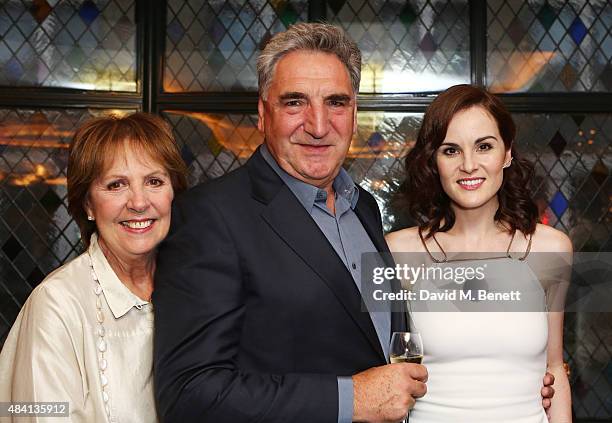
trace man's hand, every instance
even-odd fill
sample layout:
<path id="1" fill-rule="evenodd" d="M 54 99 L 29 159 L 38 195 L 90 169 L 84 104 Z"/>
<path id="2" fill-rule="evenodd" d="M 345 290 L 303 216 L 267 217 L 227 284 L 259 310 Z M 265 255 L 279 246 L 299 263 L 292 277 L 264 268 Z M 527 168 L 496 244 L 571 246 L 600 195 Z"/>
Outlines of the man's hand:
<path id="1" fill-rule="evenodd" d="M 551 400 L 554 395 L 554 389 L 551 387 L 554 383 L 554 376 L 550 373 L 547 372 L 544 377 L 543 382 L 543 387 L 541 391 L 542 398 L 542 405 L 546 411 L 551 405 Z"/>
<path id="2" fill-rule="evenodd" d="M 395 363 L 369 369 L 353 376 L 354 398 L 354 407 L 353 420 L 360 422 L 398 422 L 405 418 L 409 410 L 415 405 L 415 399 L 423 396 L 426 392 L 427 370 L 423 365 L 406 363 Z"/>

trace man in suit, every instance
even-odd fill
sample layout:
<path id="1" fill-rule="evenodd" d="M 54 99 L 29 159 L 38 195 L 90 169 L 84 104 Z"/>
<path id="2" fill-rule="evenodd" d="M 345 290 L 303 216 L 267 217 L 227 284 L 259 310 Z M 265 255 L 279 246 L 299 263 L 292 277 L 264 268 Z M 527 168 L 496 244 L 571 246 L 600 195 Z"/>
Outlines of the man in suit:
<path id="1" fill-rule="evenodd" d="M 260 91 L 258 128 L 265 134 L 265 141 L 244 166 L 227 175 L 193 189 L 175 201 L 171 230 L 159 253 L 154 300 L 156 314 L 155 363 L 158 406 L 161 419 L 170 422 L 284 422 L 397 421 L 404 417 L 415 398 L 425 394 L 426 368 L 418 364 L 387 364 L 386 357 L 391 331 L 406 330 L 405 314 L 363 311 L 360 290 L 360 259 L 363 252 L 387 251 L 376 200 L 368 193 L 356 185 L 342 168 L 356 125 L 356 95 L 359 85 L 361 58 L 357 46 L 339 28 L 322 24 L 298 24 L 270 40 L 258 61 Z"/>
<path id="2" fill-rule="evenodd" d="M 376 251 L 388 251 L 375 198 L 355 184 L 341 166 L 347 154 L 356 125 L 356 95 L 359 87 L 361 56 L 356 44 L 335 26 L 321 24 L 298 24 L 272 38 L 258 59 L 259 89 L 259 128 L 266 140 L 242 168 L 191 190 L 174 201 L 170 234 L 159 250 L 154 299 L 156 318 L 155 347 L 155 373 L 159 415 L 165 422 L 301 422 L 400 421 L 418 398 L 426 393 L 426 367 L 409 363 L 386 364 L 391 331 L 406 331 L 405 313 L 362 310 L 361 253 Z"/>

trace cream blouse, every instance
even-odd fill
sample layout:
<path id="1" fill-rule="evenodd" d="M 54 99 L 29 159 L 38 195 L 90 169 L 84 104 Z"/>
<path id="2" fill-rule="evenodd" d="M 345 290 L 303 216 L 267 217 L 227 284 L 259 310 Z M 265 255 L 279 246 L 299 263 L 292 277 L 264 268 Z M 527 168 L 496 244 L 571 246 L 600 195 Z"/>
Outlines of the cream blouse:
<path id="1" fill-rule="evenodd" d="M 94 234 L 88 251 L 101 287 L 100 304 L 103 317 L 106 369 L 103 373 L 107 381 L 106 390 L 108 402 L 104 402 L 100 368 L 99 329 L 96 313 L 96 284 L 92 277 L 89 255 L 85 253 L 54 271 L 33 291 L 16 319 L 0 354 L 0 402 L 69 402 L 69 418 L 17 417 L 0 417 L 0 422 L 88 422 L 156 422 L 152 370 L 153 305 L 138 298 L 116 276 L 102 252 Z M 105 404 L 109 404 L 110 420 L 107 416 Z"/>

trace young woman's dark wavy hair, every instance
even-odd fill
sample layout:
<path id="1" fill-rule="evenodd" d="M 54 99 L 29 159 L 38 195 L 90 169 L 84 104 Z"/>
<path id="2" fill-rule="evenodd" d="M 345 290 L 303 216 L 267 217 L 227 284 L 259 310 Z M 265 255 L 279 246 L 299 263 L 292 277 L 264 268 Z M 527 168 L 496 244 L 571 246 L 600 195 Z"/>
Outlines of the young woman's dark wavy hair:
<path id="1" fill-rule="evenodd" d="M 437 167 L 435 156 L 437 150 L 444 140 L 450 120 L 459 112 L 474 106 L 483 107 L 496 121 L 506 149 L 511 149 L 513 159 L 510 166 L 504 169 L 502 186 L 498 192 L 499 207 L 495 215 L 495 220 L 507 227 L 511 234 L 519 230 L 526 235 L 532 234 L 535 230 L 538 220 L 538 209 L 530 194 L 530 181 L 533 175 L 533 165 L 518 154 L 513 143 L 516 133 L 516 128 L 511 116 L 499 98 L 481 88 L 469 85 L 456 85 L 441 93 L 427 109 L 414 146 L 405 159 L 405 181 L 400 185 L 394 204 L 399 210 L 407 213 L 418 222 L 421 231 L 429 238 L 437 232 L 445 232 L 452 228 L 455 222 L 455 218 L 450 199 L 443 189 Z"/>

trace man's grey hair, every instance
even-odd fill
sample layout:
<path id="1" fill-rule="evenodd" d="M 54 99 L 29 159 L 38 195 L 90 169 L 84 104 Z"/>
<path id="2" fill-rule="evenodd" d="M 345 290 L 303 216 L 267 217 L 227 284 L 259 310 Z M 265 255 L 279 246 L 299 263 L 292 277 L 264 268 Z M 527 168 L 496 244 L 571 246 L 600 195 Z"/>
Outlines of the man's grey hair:
<path id="1" fill-rule="evenodd" d="M 349 74 L 354 95 L 358 93 L 361 73 L 361 53 L 355 42 L 340 28 L 334 25 L 319 23 L 300 23 L 292 26 L 287 30 L 273 36 L 262 51 L 257 60 L 258 83 L 260 97 L 265 100 L 274 74 L 277 62 L 288 53 L 299 50 L 330 53 L 336 55 L 345 66 Z"/>

